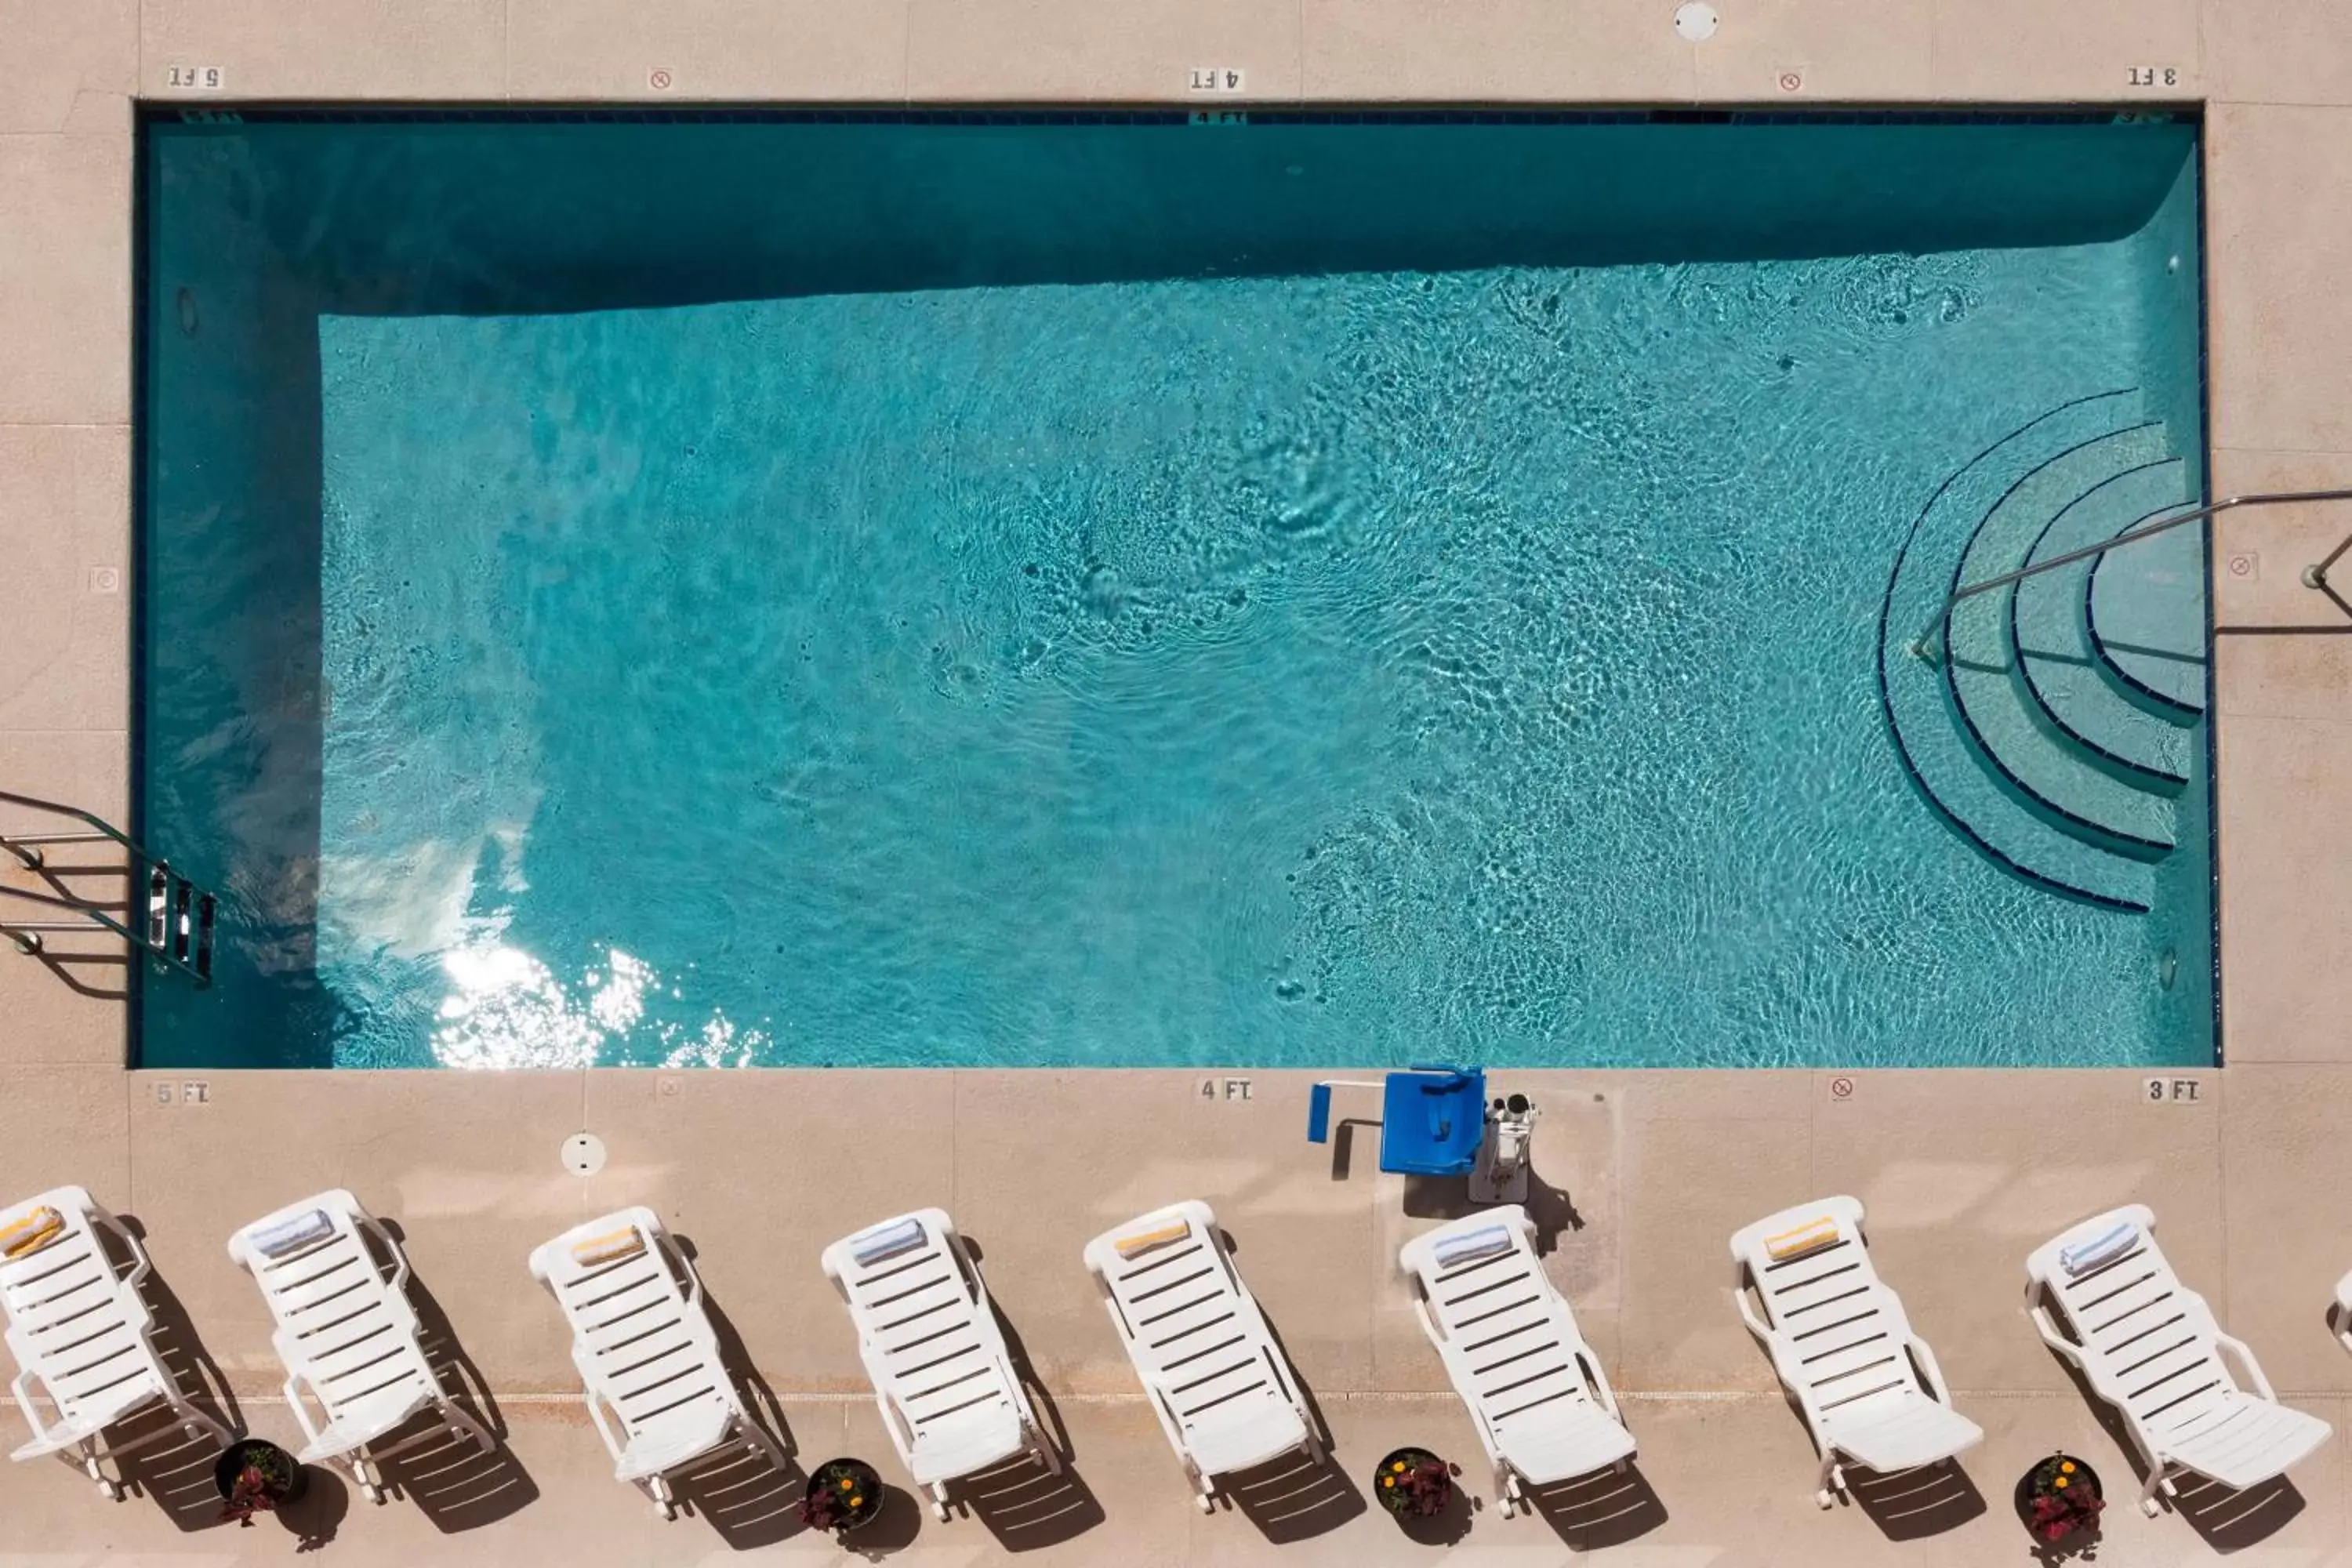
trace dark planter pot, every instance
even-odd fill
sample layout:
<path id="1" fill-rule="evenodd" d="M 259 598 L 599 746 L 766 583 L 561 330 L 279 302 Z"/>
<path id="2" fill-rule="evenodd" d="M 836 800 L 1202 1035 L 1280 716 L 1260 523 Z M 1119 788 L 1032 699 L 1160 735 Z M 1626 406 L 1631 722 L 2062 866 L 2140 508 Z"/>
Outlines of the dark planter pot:
<path id="1" fill-rule="evenodd" d="M 2088 1525 L 2078 1525 L 2053 1542 L 2035 1529 L 2033 1521 L 2036 1479 L 2047 1466 L 2058 1462 L 2071 1463 L 2075 1468 L 2067 1478 L 2070 1488 L 2083 1488 L 2088 1496 L 2104 1501 L 2104 1490 L 2096 1472 L 2083 1459 L 2071 1454 L 2060 1453 L 2036 1462 L 2021 1477 L 2014 1490 L 2013 1500 L 2018 1518 L 2042 1547 L 2063 1549 L 2088 1544 L 2098 1537 L 2101 1526 L 2095 1518 Z"/>
<path id="2" fill-rule="evenodd" d="M 812 1498 L 821 1493 L 835 1496 L 845 1507 L 829 1527 L 840 1533 L 860 1529 L 879 1516 L 884 1503 L 884 1487 L 875 1468 L 853 1457 L 828 1460 L 812 1471 L 807 1488 Z M 814 1527 L 808 1515 L 803 1503 L 803 1519 Z"/>
<path id="3" fill-rule="evenodd" d="M 1451 1468 L 1434 1452 L 1420 1447 L 1402 1447 L 1383 1457 L 1371 1478 L 1371 1492 L 1385 1510 L 1404 1521 L 1438 1517 L 1451 1501 L 1454 1489 L 1450 1476 Z M 1439 1509 L 1429 1514 L 1413 1513 L 1408 1496 L 1401 1489 L 1404 1477 L 1423 1464 L 1434 1463 L 1447 1469 L 1448 1479 Z"/>
<path id="4" fill-rule="evenodd" d="M 291 1477 L 283 1489 L 269 1492 L 274 1506 L 282 1507 L 301 1498 L 307 1487 L 307 1470 L 280 1447 L 263 1439 L 245 1438 L 232 1443 L 215 1458 L 214 1479 L 218 1494 L 225 1503 L 231 1498 L 238 1474 L 257 1458 L 266 1474 L 274 1473 Z"/>

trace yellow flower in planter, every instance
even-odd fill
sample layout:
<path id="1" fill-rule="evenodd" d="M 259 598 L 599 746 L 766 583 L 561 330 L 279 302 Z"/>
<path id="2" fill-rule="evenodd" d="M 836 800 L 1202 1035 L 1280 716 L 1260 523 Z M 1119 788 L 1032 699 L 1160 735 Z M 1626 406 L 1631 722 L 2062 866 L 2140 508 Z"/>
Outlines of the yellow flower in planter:
<path id="1" fill-rule="evenodd" d="M 850 1500 L 850 1505 L 854 1508 L 862 1506 L 862 1497 L 857 1495 L 853 1494 Z"/>
<path id="2" fill-rule="evenodd" d="M 2072 1461 L 2062 1461 L 2060 1468 L 2062 1474 L 2070 1475 L 2075 1471 L 2076 1466 Z"/>
<path id="3" fill-rule="evenodd" d="M 2064 1489 L 2070 1484 L 2067 1477 L 2063 1474 L 2054 1479 L 2054 1486 L 2059 1489 Z"/>

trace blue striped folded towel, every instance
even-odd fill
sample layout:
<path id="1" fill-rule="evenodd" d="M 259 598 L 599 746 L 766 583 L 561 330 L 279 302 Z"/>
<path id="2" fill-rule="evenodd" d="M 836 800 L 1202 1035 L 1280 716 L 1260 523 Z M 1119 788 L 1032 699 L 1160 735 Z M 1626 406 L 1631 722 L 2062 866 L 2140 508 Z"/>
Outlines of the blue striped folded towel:
<path id="1" fill-rule="evenodd" d="M 1506 1225 L 1495 1224 L 1444 1239 L 1433 1247 L 1434 1261 L 1443 1268 L 1477 1258 L 1509 1251 L 1512 1246 L 1511 1232 Z"/>
<path id="2" fill-rule="evenodd" d="M 911 1250 L 921 1245 L 926 1234 L 919 1219 L 908 1217 L 858 1235 L 849 1245 L 852 1256 L 860 1267 L 868 1267 Z"/>
<path id="3" fill-rule="evenodd" d="M 2104 1232 L 2062 1249 L 2059 1256 L 2060 1266 L 2069 1276 L 2077 1278 L 2122 1256 L 2137 1243 L 2138 1228 L 2129 1221 L 2117 1223 Z"/>
<path id="4" fill-rule="evenodd" d="M 276 1259 L 326 1239 L 334 1233 L 333 1221 L 323 1209 L 314 1208 L 275 1222 L 251 1233 L 247 1242 L 252 1250 L 268 1258 Z"/>

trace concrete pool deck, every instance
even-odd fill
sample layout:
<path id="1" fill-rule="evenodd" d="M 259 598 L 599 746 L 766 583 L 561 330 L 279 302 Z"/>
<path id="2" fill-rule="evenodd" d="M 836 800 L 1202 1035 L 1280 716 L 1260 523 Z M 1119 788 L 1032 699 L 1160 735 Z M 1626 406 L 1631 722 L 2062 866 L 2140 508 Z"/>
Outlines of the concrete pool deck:
<path id="1" fill-rule="evenodd" d="M 2230 516 L 2217 534 L 2217 759 L 2225 1070 L 2195 1074 L 2196 1100 L 2149 1104 L 2137 1072 L 1708 1072 L 1498 1074 L 1544 1105 L 1537 1168 L 1558 1190 L 1551 1268 L 1620 1390 L 1642 1447 L 1640 1486 L 1535 1521 L 1477 1516 L 1454 1554 L 1465 1561 L 1699 1564 L 1989 1562 L 2024 1556 L 2008 1491 L 2026 1464 L 2063 1444 L 2126 1490 L 2132 1467 L 2021 1315 L 2024 1253 L 2082 1214 L 2135 1199 L 2156 1208 L 2168 1251 L 2292 1402 L 2333 1422 L 2338 1436 L 2276 1492 L 2193 1501 L 2194 1520 L 2111 1509 L 2107 1562 L 2352 1564 L 2352 1363 L 2322 1319 L 2352 1253 L 2352 643 L 2330 631 L 2343 617 L 2296 574 L 2352 529 L 2343 507 Z M 233 1226 L 308 1190 L 345 1184 L 405 1231 L 419 1276 L 511 1436 L 508 1458 L 417 1480 L 412 1498 L 341 1518 L 330 1561 L 626 1563 L 842 1556 L 827 1541 L 778 1537 L 772 1490 L 750 1482 L 709 1519 L 662 1525 L 611 1469 L 576 1401 L 559 1322 L 522 1268 L 528 1247 L 583 1215 L 645 1201 L 697 1245 L 708 1280 L 807 1464 L 847 1448 L 894 1470 L 815 1255 L 825 1240 L 896 1208 L 937 1202 L 958 1215 L 1069 1435 L 1087 1494 L 996 1500 L 989 1521 L 889 1520 L 866 1543 L 908 1563 L 971 1563 L 1020 1554 L 1055 1563 L 1413 1562 L 1437 1556 L 1326 1479 L 1258 1488 L 1251 1516 L 1195 1514 L 1076 1259 L 1094 1230 L 1177 1195 L 1208 1198 L 1333 1428 L 1349 1486 L 1397 1442 L 1427 1441 L 1475 1470 L 1475 1439 L 1413 1321 L 1392 1257 L 1437 1199 L 1303 1142 L 1305 1075 L 1253 1072 L 1246 1101 L 1190 1073 L 207 1074 L 126 1073 L 121 1005 L 76 996 L 37 965 L 0 952 L 0 1197 L 75 1181 L 146 1227 L 160 1276 L 255 1430 L 289 1436 L 261 1304 L 222 1251 Z M 2352 37 L 2326 0 L 1717 0 L 1721 31 L 1696 46 L 1675 35 L 1671 0 L 1303 0 L 1302 5 L 1057 0 L 713 0 L 627 6 L 610 0 L 0 0 L 0 785 L 127 815 L 131 100 L 236 100 L 1376 103 L 2202 103 L 2205 112 L 2213 493 L 2352 482 Z M 1726 1237 L 1764 1212 L 1838 1190 L 1868 1203 L 1878 1257 L 1988 1440 L 1962 1461 L 1982 1510 L 1963 1491 L 1817 1513 L 1809 1444 L 1727 1300 Z M 219 1531 L 168 1475 L 116 1506 L 55 1465 L 0 1466 L 0 1565 L 272 1562 L 294 1550 L 281 1528 Z M 613 1163 L 585 1181 L 557 1165 L 559 1140 L 584 1126 L 606 1139 Z M 1192 96 L 1192 72 L 1242 70 L 1242 92 Z M 220 90 L 183 93 L 173 82 L 209 67 Z"/>

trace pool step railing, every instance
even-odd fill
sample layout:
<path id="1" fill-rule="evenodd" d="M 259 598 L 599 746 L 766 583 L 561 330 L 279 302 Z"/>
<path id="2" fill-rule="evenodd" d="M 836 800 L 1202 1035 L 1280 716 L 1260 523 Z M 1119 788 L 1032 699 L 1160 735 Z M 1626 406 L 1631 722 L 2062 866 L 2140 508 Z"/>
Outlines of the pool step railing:
<path id="1" fill-rule="evenodd" d="M 2307 491 L 2252 493 L 2234 496 L 2139 525 L 2104 541 L 1953 589 L 1927 626 L 1907 646 L 1913 656 L 1935 661 L 1946 652 L 1950 621 L 1955 609 L 1967 599 L 2083 561 L 2097 558 L 2186 524 L 2201 521 L 2236 508 L 2299 504 L 2352 500 L 2352 488 Z M 2305 567 L 2301 578 L 2305 586 L 2327 594 L 2352 618 L 2352 605 L 2336 596 L 2328 580 L 2328 570 L 2352 545 L 2350 535 L 2325 561 Z"/>
<path id="2" fill-rule="evenodd" d="M 93 956 L 86 952 L 53 950 L 49 939 L 95 933 L 115 937 L 147 954 L 161 968 L 183 974 L 201 987 L 211 982 L 218 908 L 216 897 L 95 814 L 67 805 L 0 789 L 0 803 L 80 823 L 79 828 L 0 833 L 0 849 L 14 860 L 17 879 L 0 882 L 0 899 L 32 906 L 39 913 L 23 920 L 0 912 L 0 933 L 25 953 L 56 964 Z M 78 892 L 73 883 L 81 878 L 122 878 L 125 896 L 111 902 Z M 103 847 L 102 858 L 54 864 L 52 852 L 84 846 Z M 27 886 L 26 872 L 47 886 Z"/>

